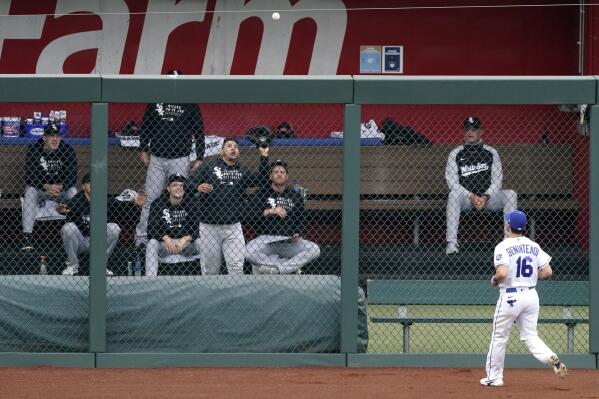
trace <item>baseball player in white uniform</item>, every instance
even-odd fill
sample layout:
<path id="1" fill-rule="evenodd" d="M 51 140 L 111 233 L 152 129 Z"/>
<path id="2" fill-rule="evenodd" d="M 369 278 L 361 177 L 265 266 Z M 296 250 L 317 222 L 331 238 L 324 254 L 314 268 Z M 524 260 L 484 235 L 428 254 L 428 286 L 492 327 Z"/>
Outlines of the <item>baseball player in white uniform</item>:
<path id="1" fill-rule="evenodd" d="M 537 332 L 537 323 L 539 312 L 539 299 L 535 287 L 538 279 L 551 278 L 552 270 L 550 265 L 551 257 L 541 249 L 537 243 L 523 236 L 527 223 L 527 216 L 523 212 L 516 210 L 506 214 L 506 221 L 508 225 L 507 238 L 496 246 L 494 254 L 495 273 L 491 279 L 491 285 L 499 287 L 500 293 L 493 320 L 493 332 L 486 363 L 486 377 L 480 380 L 481 385 L 498 387 L 503 385 L 503 375 L 505 350 L 514 321 L 520 333 L 520 338 L 536 359 L 545 364 L 550 365 L 558 376 L 564 378 L 567 373 L 567 367 L 549 347 L 542 341 Z"/>

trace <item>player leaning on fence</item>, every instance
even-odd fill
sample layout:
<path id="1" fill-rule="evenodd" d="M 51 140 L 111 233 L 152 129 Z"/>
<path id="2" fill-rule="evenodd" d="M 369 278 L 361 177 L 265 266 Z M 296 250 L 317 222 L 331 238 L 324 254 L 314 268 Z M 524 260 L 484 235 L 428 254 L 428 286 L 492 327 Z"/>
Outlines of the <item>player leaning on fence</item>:
<path id="1" fill-rule="evenodd" d="M 446 254 L 458 253 L 458 231 L 461 211 L 474 208 L 478 210 L 486 209 L 493 210 L 503 209 L 505 215 L 517 208 L 517 194 L 512 190 L 501 190 L 503 177 L 501 161 L 498 152 L 493 148 L 483 143 L 482 138 L 483 131 L 481 120 L 477 117 L 471 116 L 464 119 L 464 144 L 451 151 L 448 158 L 446 168 L 446 178 L 449 190 L 446 215 L 447 219 L 446 239 L 447 243 Z"/>
<path id="2" fill-rule="evenodd" d="M 142 209 L 140 220 L 136 228 L 136 245 L 142 248 L 147 242 L 147 224 L 151 202 L 160 196 L 166 185 L 168 177 L 173 174 L 188 175 L 189 170 L 197 168 L 203 160 L 205 145 L 202 114 L 197 104 L 154 103 L 147 106 L 143 119 L 140 136 L 141 160 L 148 168 L 145 185 L 147 200 Z M 195 137 L 195 146 L 196 160 L 190 163 L 190 158 L 193 137 Z M 177 70 L 171 70 L 168 74 L 175 77 L 182 73 Z"/>
<path id="3" fill-rule="evenodd" d="M 555 373 L 560 377 L 566 377 L 567 369 L 564 363 L 560 362 L 558 357 L 538 336 L 537 327 L 539 311 L 539 298 L 535 288 L 538 279 L 545 279 L 552 276 L 551 257 L 541 249 L 537 243 L 523 236 L 527 223 L 527 216 L 522 211 L 513 211 L 506 216 L 508 227 L 506 239 L 496 246 L 494 253 L 495 274 L 491 277 L 491 285 L 500 287 L 500 295 L 496 305 L 493 321 L 493 332 L 486 363 L 486 377 L 480 380 L 481 385 L 492 386 L 504 386 L 503 377 L 505 350 L 510 334 L 511 327 L 515 323 L 519 331 L 521 340 L 537 360 L 552 367 Z"/>
<path id="4" fill-rule="evenodd" d="M 178 254 L 189 257 L 199 254 L 199 249 L 197 207 L 191 196 L 185 194 L 184 184 L 187 178 L 180 174 L 174 174 L 169 177 L 166 188 L 167 192 L 152 202 L 150 210 L 148 225 L 148 235 L 149 241 L 146 248 L 146 262 L 145 266 L 146 276 L 157 276 L 158 270 L 159 257 Z"/>
<path id="5" fill-rule="evenodd" d="M 219 158 L 204 164 L 199 168 L 192 172 L 186 184 L 188 191 L 199 192 L 199 209 L 200 223 L 199 227 L 200 245 L 200 262 L 203 275 L 210 274 L 219 274 L 222 256 L 224 255 L 228 274 L 243 274 L 243 265 L 245 257 L 245 242 L 240 221 L 245 217 L 246 206 L 245 199 L 245 189 L 252 187 L 259 187 L 265 185 L 268 177 L 268 146 L 259 146 L 260 160 L 260 167 L 256 173 L 241 165 L 238 159 L 240 152 L 237 141 L 231 137 L 224 140 Z"/>
<path id="6" fill-rule="evenodd" d="M 283 161 L 277 160 L 270 166 L 270 184 L 260 189 L 252 198 L 249 205 L 250 216 L 256 223 L 255 227 L 258 237 L 248 243 L 246 247 L 246 257 L 252 265 L 253 274 L 287 274 L 294 273 L 306 264 L 320 256 L 320 250 L 317 244 L 302 238 L 305 221 L 304 198 L 300 193 L 288 187 L 288 165 Z"/>
<path id="7" fill-rule="evenodd" d="M 77 174 L 77 163 L 75 151 L 69 144 L 62 142 L 59 128 L 54 124 L 49 124 L 44 129 L 43 137 L 28 147 L 25 163 L 25 189 L 22 215 L 23 231 L 23 239 L 22 250 L 33 250 L 32 234 L 38 207 L 39 201 L 44 200 L 63 201 L 73 197 L 77 192 L 76 186 Z"/>

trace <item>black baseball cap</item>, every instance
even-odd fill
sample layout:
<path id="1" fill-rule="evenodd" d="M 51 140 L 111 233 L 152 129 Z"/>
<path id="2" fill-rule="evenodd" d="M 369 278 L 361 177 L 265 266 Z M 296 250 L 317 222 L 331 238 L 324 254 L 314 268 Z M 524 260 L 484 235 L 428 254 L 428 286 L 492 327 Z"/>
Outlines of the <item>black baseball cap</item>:
<path id="1" fill-rule="evenodd" d="M 184 175 L 177 173 L 178 174 L 173 174 L 169 176 L 167 185 L 168 184 L 169 185 L 174 182 L 183 182 L 183 184 L 186 180 L 186 178 Z"/>
<path id="2" fill-rule="evenodd" d="M 231 137 L 227 137 L 223 140 L 222 147 L 220 148 L 224 148 L 225 144 L 230 141 L 235 143 L 238 144 L 239 144 L 239 142 L 237 138 Z"/>
<path id="3" fill-rule="evenodd" d="M 480 118 L 479 118 L 475 116 L 468 116 L 464 121 L 464 130 L 472 129 L 476 129 L 477 130 L 481 128 L 482 124 Z"/>
<path id="4" fill-rule="evenodd" d="M 282 160 L 279 159 L 271 163 L 270 167 L 270 171 L 272 171 L 275 167 L 280 166 L 284 168 L 287 173 L 288 173 L 288 167 L 287 163 Z"/>
<path id="5" fill-rule="evenodd" d="M 91 182 L 91 177 L 89 173 L 86 173 L 81 179 L 81 185 L 86 184 Z"/>
<path id="6" fill-rule="evenodd" d="M 58 126 L 56 124 L 52 123 L 47 125 L 44 127 L 44 135 L 56 135 L 60 136 L 60 130 Z"/>

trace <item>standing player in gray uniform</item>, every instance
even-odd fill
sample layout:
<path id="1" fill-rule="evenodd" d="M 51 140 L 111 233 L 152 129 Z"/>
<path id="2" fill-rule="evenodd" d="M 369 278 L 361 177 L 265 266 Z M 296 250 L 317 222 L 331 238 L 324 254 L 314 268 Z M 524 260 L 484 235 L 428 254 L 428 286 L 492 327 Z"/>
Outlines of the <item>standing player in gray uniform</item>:
<path id="1" fill-rule="evenodd" d="M 24 195 L 22 219 L 23 227 L 23 250 L 33 250 L 32 234 L 38 207 L 39 201 L 46 200 L 63 201 L 73 197 L 77 192 L 76 184 L 77 176 L 77 163 L 75 151 L 70 145 L 62 141 L 59 128 L 54 124 L 49 124 L 44 129 L 44 137 L 28 147 L 25 163 L 25 181 L 26 187 Z"/>
<path id="2" fill-rule="evenodd" d="M 503 177 L 501 161 L 497 152 L 494 148 L 483 144 L 482 139 L 483 131 L 479 117 L 470 116 L 464 120 L 464 144 L 451 151 L 448 157 L 446 168 L 446 178 L 449 190 L 446 215 L 447 219 L 446 239 L 447 243 L 446 254 L 458 253 L 458 231 L 461 211 L 474 208 L 478 210 L 486 209 L 493 210 L 498 210 L 503 208 L 504 216 L 517 208 L 517 194 L 512 190 L 501 190 Z"/>
<path id="3" fill-rule="evenodd" d="M 564 378 L 567 373 L 567 366 L 560 361 L 557 355 L 542 341 L 537 332 L 537 322 L 539 314 L 539 299 L 535 288 L 538 279 L 546 279 L 551 277 L 552 271 L 550 263 L 551 257 L 541 249 L 538 244 L 523 236 L 527 223 L 527 216 L 522 211 L 513 211 L 507 215 L 506 219 L 508 226 L 507 238 L 496 246 L 494 254 L 495 273 L 491 279 L 491 285 L 500 287 L 500 295 L 496 305 L 493 321 L 493 332 L 486 363 L 486 377 L 480 380 L 481 384 L 487 386 L 503 386 L 503 375 L 505 350 L 509 337 L 512 324 L 515 323 L 520 333 L 520 338 L 535 358 L 544 364 L 550 365 L 558 376 Z"/>
<path id="4" fill-rule="evenodd" d="M 253 196 L 250 202 L 250 215 L 257 221 L 256 230 L 258 237 L 246 244 L 246 258 L 252 265 L 253 274 L 287 274 L 294 273 L 306 264 L 320 256 L 320 250 L 317 244 L 302 238 L 305 221 L 304 199 L 302 195 L 288 187 L 288 165 L 284 162 L 278 159 L 270 166 L 270 185 L 262 188 Z"/>
<path id="5" fill-rule="evenodd" d="M 67 254 L 67 265 L 61 274 L 71 276 L 77 274 L 79 270 L 79 262 L 78 255 L 89 252 L 90 244 L 90 216 L 91 188 L 90 175 L 86 174 L 81 180 L 81 188 L 83 189 L 72 198 L 62 203 L 58 204 L 57 210 L 66 215 L 67 224 L 66 222 L 61 229 L 61 234 L 65 250 Z M 109 258 L 118 241 L 121 229 L 118 224 L 109 222 L 107 225 L 107 255 Z M 117 199 L 110 199 L 108 203 L 108 212 L 109 218 L 113 213 L 112 209 L 116 204 Z M 107 268 L 107 275 L 113 275 L 112 271 Z"/>
<path id="6" fill-rule="evenodd" d="M 186 184 L 189 191 L 199 192 L 200 208 L 199 212 L 200 218 L 199 232 L 200 240 L 200 262 L 203 275 L 219 275 L 223 253 L 229 274 L 243 274 L 243 267 L 245 251 L 245 242 L 240 221 L 245 215 L 246 208 L 245 197 L 245 189 L 252 187 L 259 187 L 265 185 L 268 177 L 268 157 L 269 147 L 258 147 L 260 154 L 260 167 L 257 173 L 242 166 L 238 160 L 240 152 L 237 141 L 232 138 L 228 138 L 223 141 L 220 157 L 209 163 L 204 164 L 199 168 L 192 172 Z"/>
<path id="7" fill-rule="evenodd" d="M 176 174 L 169 177 L 166 189 L 168 194 L 158 197 L 151 205 L 148 226 L 148 235 L 150 239 L 146 248 L 146 262 L 145 266 L 146 276 L 158 276 L 158 269 L 159 257 L 178 254 L 189 257 L 199 254 L 198 223 L 196 205 L 190 197 L 185 195 L 184 185 L 186 178 L 180 174 Z"/>
<path id="8" fill-rule="evenodd" d="M 141 152 L 140 156 L 142 161 L 148 168 L 145 185 L 145 190 L 147 197 L 146 202 L 142 208 L 139 222 L 136 228 L 135 242 L 138 247 L 143 247 L 147 242 L 147 226 L 150 207 L 151 202 L 160 196 L 166 185 L 168 177 L 173 174 L 180 174 L 187 177 L 190 167 L 192 171 L 202 163 L 205 147 L 204 131 L 202 114 L 197 104 L 183 104 L 157 103 L 148 105 L 144 114 L 141 129 L 140 140 Z M 195 135 L 195 145 L 196 160 L 190 163 L 189 157 L 192 150 L 192 139 Z M 167 74 L 175 76 L 182 74 L 177 70 L 172 70 Z"/>

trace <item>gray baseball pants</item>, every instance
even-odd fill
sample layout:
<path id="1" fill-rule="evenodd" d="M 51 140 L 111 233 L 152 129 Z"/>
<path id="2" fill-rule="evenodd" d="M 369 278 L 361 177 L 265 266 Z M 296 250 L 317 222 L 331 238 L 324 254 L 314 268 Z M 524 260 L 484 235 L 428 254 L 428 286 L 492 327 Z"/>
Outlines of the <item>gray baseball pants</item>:
<path id="1" fill-rule="evenodd" d="M 52 200 L 58 202 L 63 202 L 73 197 L 77 194 L 77 187 L 71 187 L 60 193 L 58 197 L 52 197 L 45 191 L 28 185 L 25 190 L 22 211 L 22 218 L 23 232 L 28 234 L 32 233 L 36 218 L 39 201 L 44 200 Z"/>
<path id="2" fill-rule="evenodd" d="M 468 198 L 468 196 L 457 190 L 450 190 L 448 198 L 446 215 L 447 217 L 447 224 L 446 239 L 448 243 L 457 243 L 458 231 L 461 213 L 463 211 L 469 210 L 473 208 L 472 204 Z M 485 209 L 496 211 L 497 210 L 503 209 L 504 216 L 510 212 L 517 209 L 517 193 L 512 190 L 501 190 L 490 198 L 486 205 Z M 504 229 L 508 228 L 504 220 Z"/>
<path id="3" fill-rule="evenodd" d="M 318 245 L 310 241 L 301 238 L 296 241 L 291 243 L 281 242 L 276 242 L 290 237 L 270 235 L 262 235 L 249 242 L 246 246 L 246 257 L 252 265 L 253 274 L 257 274 L 257 268 L 261 265 L 278 268 L 280 274 L 289 274 L 294 273 L 306 264 L 320 256 L 320 249 Z"/>
<path id="4" fill-rule="evenodd" d="M 200 245 L 200 260 L 202 275 L 218 275 L 220 271 L 222 256 L 224 255 L 227 268 L 228 274 L 233 275 L 238 275 L 243 274 L 243 269 L 245 250 L 245 241 L 242 230 L 241 223 L 237 223 L 226 225 L 217 225 L 200 223 L 199 227 Z"/>
<path id="5" fill-rule="evenodd" d="M 158 273 L 159 259 L 167 256 L 168 254 L 164 241 L 159 241 L 155 239 L 150 239 L 146 247 L 146 251 L 145 276 L 157 277 Z M 199 254 L 200 240 L 196 239 L 195 241 L 189 242 L 180 254 L 187 257 L 195 256 Z"/>
<path id="6" fill-rule="evenodd" d="M 150 154 L 150 157 L 145 184 L 145 190 L 147 197 L 145 202 L 141 210 L 140 220 L 136 227 L 136 232 L 135 239 L 136 245 L 147 244 L 147 227 L 150 208 L 152 201 L 159 197 L 164 192 L 168 178 L 170 175 L 179 173 L 187 177 L 189 172 L 190 164 L 188 156 L 172 159 L 157 157 Z"/>
<path id="7" fill-rule="evenodd" d="M 63 225 L 61 229 L 61 235 L 63 240 L 63 244 L 67 255 L 67 266 L 72 266 L 78 269 L 79 263 L 78 255 L 89 252 L 90 244 L 90 238 L 83 235 L 75 223 L 70 222 Z M 107 255 L 109 258 L 118 241 L 121 229 L 117 223 L 107 223 Z"/>

